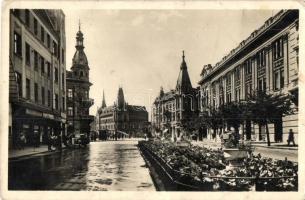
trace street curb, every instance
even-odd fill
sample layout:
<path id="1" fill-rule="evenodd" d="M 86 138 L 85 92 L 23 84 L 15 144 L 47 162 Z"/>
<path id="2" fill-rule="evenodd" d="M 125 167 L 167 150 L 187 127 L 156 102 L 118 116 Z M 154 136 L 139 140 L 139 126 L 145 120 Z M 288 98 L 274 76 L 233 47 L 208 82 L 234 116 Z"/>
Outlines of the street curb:
<path id="1" fill-rule="evenodd" d="M 29 159 L 34 156 L 36 156 L 40 154 L 42 155 L 40 156 L 49 155 L 55 153 L 61 152 L 59 151 L 61 150 L 56 150 L 52 151 L 46 150 L 48 151 L 37 152 L 25 155 L 14 157 L 8 158 L 9 162 L 20 161 L 20 160 Z M 62 151 L 67 149 L 68 148 L 64 147 L 63 146 Z"/>

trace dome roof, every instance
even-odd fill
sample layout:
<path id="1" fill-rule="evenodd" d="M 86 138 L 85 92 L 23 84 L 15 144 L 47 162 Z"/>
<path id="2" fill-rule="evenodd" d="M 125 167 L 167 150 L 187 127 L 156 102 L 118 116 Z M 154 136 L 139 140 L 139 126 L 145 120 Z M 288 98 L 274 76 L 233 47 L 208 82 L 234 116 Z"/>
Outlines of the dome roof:
<path id="1" fill-rule="evenodd" d="M 83 50 L 76 50 L 76 51 L 73 57 L 73 65 L 76 64 L 83 65 L 87 66 L 88 64 L 87 56 L 86 55 Z"/>

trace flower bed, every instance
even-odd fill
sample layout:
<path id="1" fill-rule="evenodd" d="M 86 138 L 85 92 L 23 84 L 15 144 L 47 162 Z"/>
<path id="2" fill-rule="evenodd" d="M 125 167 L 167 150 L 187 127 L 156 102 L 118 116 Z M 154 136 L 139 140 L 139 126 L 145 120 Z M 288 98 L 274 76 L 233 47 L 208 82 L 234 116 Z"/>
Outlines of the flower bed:
<path id="1" fill-rule="evenodd" d="M 150 141 L 148 142 L 142 142 L 140 146 L 145 148 L 163 165 L 165 170 L 176 180 L 187 185 L 201 185 L 202 190 L 231 190 L 244 191 L 255 190 L 259 191 L 263 190 L 270 191 L 293 191 L 297 190 L 297 174 L 298 168 L 297 164 L 287 161 L 274 160 L 260 157 L 260 155 L 244 159 L 243 164 L 240 168 L 228 170 L 225 169 L 227 162 L 224 157 L 222 150 L 213 150 L 196 146 L 177 146 L 173 143 L 166 143 L 159 141 Z"/>

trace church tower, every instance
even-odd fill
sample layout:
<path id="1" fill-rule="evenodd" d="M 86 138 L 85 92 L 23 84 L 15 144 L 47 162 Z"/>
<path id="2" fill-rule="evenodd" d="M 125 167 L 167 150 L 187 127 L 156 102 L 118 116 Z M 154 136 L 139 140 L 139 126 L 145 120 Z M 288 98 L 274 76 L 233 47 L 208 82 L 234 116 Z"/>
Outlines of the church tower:
<path id="1" fill-rule="evenodd" d="M 180 70 L 176 86 L 176 91 L 180 94 L 189 94 L 193 92 L 193 88 L 191 83 L 187 69 L 187 65 L 185 61 L 185 57 L 184 52 L 183 50 L 182 61 L 182 62 L 180 66 Z"/>
<path id="2" fill-rule="evenodd" d="M 76 35 L 76 44 L 75 46 L 76 50 L 74 55 L 72 59 L 72 64 L 71 71 L 67 71 L 67 95 L 68 117 L 68 124 L 70 128 L 70 134 L 74 132 L 74 135 L 83 134 L 87 134 L 89 137 L 90 131 L 90 123 L 94 120 L 94 116 L 89 115 L 89 109 L 94 103 L 93 99 L 89 98 L 89 94 L 90 88 L 92 84 L 89 80 L 89 67 L 87 57 L 84 51 L 84 39 L 82 31 L 79 23 L 79 29 Z"/>
<path id="3" fill-rule="evenodd" d="M 122 87 L 119 87 L 117 99 L 117 104 L 118 108 L 124 108 L 125 104 L 124 94 L 123 91 Z"/>
<path id="4" fill-rule="evenodd" d="M 72 65 L 71 69 L 73 73 L 73 77 L 84 81 L 88 81 L 89 83 L 89 69 L 87 57 L 84 51 L 84 47 L 85 48 L 83 43 L 84 39 L 83 34 L 81 31 L 80 24 L 79 25 L 79 30 L 76 35 L 76 47 L 75 45 L 76 51 L 72 60 Z"/>

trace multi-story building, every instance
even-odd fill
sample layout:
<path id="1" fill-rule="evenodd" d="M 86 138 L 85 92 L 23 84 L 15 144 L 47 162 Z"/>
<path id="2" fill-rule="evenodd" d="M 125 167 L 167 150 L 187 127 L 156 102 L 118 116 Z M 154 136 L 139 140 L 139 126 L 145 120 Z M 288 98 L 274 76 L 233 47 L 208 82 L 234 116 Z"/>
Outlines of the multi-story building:
<path id="1" fill-rule="evenodd" d="M 299 49 L 298 32 L 299 14 L 298 10 L 282 10 L 274 16 L 269 18 L 261 27 L 253 32 L 247 39 L 242 41 L 237 48 L 234 49 L 218 63 L 212 67 L 210 64 L 204 66 L 201 74 L 200 87 L 200 112 L 204 112 L 210 107 L 216 107 L 227 102 L 245 100 L 249 94 L 256 90 L 265 91 L 270 94 L 279 93 L 286 94 L 290 93 L 296 97 L 295 106 L 298 106 L 298 53 Z M 269 126 L 271 137 L 274 141 L 286 141 L 288 136 L 288 130 L 292 128 L 297 137 L 298 127 L 298 117 L 296 113 L 293 115 L 285 116 Z M 258 132 L 264 135 L 265 128 L 249 122 L 245 124 L 246 139 L 259 139 Z"/>
<path id="2" fill-rule="evenodd" d="M 161 88 L 159 95 L 155 100 L 152 107 L 152 126 L 154 131 L 158 131 L 169 132 L 171 135 L 173 140 L 181 135 L 182 126 L 181 122 L 182 120 L 192 116 L 197 115 L 198 108 L 197 104 L 199 97 L 197 88 L 193 88 L 191 83 L 187 69 L 187 65 L 185 61 L 185 56 L 183 51 L 182 61 L 175 90 L 171 90 L 165 93 L 162 87 Z"/>
<path id="3" fill-rule="evenodd" d="M 12 9 L 10 12 L 10 39 L 9 62 L 10 66 L 9 85 L 9 102 L 10 106 L 9 141 L 11 147 L 15 145 L 21 132 L 25 134 L 28 146 L 34 143 L 47 143 L 49 135 L 58 135 L 65 134 L 66 113 L 65 96 L 65 75 L 66 77 L 65 56 L 66 49 L 65 42 L 65 15 L 61 10 L 23 9 Z"/>
<path id="4" fill-rule="evenodd" d="M 77 138 L 81 134 L 86 134 L 89 138 L 90 130 L 90 123 L 94 120 L 94 116 L 89 115 L 89 108 L 94 104 L 94 100 L 89 97 L 89 91 L 92 84 L 89 80 L 89 67 L 87 57 L 84 51 L 84 47 L 83 42 L 84 38 L 79 25 L 79 30 L 76 35 L 76 51 L 72 60 L 72 64 L 71 71 L 67 71 L 67 75 L 66 79 L 67 85 L 67 114 L 68 134 L 74 134 Z"/>
<path id="5" fill-rule="evenodd" d="M 129 105 L 125 100 L 123 90 L 120 86 L 118 93 L 117 100 L 113 106 L 106 106 L 105 98 L 103 92 L 103 97 L 102 106 L 98 110 L 99 116 L 99 120 L 98 122 L 100 131 L 106 131 L 108 135 L 113 135 L 116 133 L 117 135 L 128 134 L 128 136 L 139 136 L 139 134 L 143 134 L 143 131 L 147 130 L 148 122 L 148 113 L 145 107 L 143 106 Z"/>

